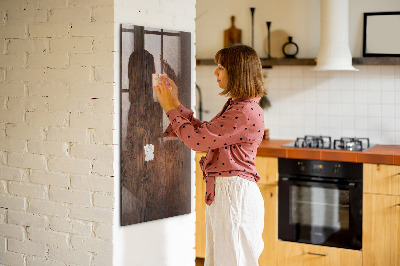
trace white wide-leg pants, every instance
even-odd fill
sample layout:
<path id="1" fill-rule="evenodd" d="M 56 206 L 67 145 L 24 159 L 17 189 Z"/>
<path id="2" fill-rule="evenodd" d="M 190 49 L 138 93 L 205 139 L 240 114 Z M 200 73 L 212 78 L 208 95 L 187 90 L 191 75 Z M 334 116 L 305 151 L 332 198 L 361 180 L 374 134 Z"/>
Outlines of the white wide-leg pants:
<path id="1" fill-rule="evenodd" d="M 210 206 L 206 205 L 206 211 L 205 215 L 206 223 L 206 243 L 205 266 L 258 266 L 258 259 L 264 247 L 262 236 L 264 225 L 264 202 L 259 188 L 256 183 L 237 176 L 231 177 L 215 177 L 215 197 L 213 202 Z"/>

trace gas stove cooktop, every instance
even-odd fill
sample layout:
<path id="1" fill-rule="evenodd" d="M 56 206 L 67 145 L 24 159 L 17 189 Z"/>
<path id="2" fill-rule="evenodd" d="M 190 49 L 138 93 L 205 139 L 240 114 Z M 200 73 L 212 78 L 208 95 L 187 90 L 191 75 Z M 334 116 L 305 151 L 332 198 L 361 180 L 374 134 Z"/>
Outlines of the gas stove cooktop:
<path id="1" fill-rule="evenodd" d="M 282 146 L 288 147 L 305 148 L 330 149 L 336 150 L 355 151 L 362 151 L 366 150 L 370 148 L 375 145 L 370 145 L 369 138 L 356 138 L 344 137 L 337 139 L 332 142 L 330 136 L 315 136 L 307 135 L 304 137 L 298 137 L 295 142 L 289 143 Z"/>

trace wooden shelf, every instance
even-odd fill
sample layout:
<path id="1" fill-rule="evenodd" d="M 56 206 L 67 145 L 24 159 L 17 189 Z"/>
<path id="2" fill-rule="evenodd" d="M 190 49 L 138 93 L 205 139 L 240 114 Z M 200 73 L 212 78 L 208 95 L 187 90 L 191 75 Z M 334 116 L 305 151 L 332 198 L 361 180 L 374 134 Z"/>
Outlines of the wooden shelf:
<path id="1" fill-rule="evenodd" d="M 270 59 L 264 58 L 260 58 L 263 67 L 270 67 L 278 65 L 316 65 L 316 59 L 312 58 L 274 58 Z M 353 58 L 352 62 L 354 66 L 355 65 L 400 65 L 400 57 L 363 57 L 359 58 Z M 203 65 L 215 65 L 214 59 L 196 59 L 196 66 Z"/>

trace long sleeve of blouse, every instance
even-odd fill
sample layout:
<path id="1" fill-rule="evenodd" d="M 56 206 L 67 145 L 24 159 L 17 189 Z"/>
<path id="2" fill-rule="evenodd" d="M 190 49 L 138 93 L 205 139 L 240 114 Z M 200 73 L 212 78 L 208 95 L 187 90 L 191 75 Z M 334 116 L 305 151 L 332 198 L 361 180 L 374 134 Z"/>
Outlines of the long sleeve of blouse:
<path id="1" fill-rule="evenodd" d="M 247 130 L 247 123 L 248 119 L 246 113 L 239 109 L 229 108 L 219 117 L 209 122 L 202 122 L 197 119 L 193 118 L 193 112 L 185 110 L 180 107 L 180 110 L 172 109 L 166 113 L 171 123 L 171 129 L 184 143 L 187 146 L 195 151 L 204 151 L 231 145 L 239 142 L 243 139 L 244 131 Z M 166 130 L 167 134 L 171 133 Z"/>
<path id="2" fill-rule="evenodd" d="M 180 115 L 190 121 L 192 125 L 196 128 L 201 125 L 202 122 L 194 117 L 193 116 L 194 112 L 193 111 L 188 109 L 184 106 L 181 104 L 180 104 L 177 110 Z M 172 128 L 172 124 L 169 124 L 169 125 L 163 134 L 162 137 L 178 137 L 175 132 Z"/>

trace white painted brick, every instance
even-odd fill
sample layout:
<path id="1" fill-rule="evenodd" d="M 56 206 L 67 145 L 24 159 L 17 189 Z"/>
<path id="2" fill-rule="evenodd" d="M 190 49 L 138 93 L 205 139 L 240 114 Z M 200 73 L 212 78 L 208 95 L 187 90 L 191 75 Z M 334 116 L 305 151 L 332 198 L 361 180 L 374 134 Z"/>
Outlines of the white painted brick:
<path id="1" fill-rule="evenodd" d="M 69 114 L 67 113 L 56 113 L 44 112 L 36 111 L 34 112 L 27 112 L 26 115 L 26 123 L 31 126 L 68 126 L 69 122 Z"/>
<path id="2" fill-rule="evenodd" d="M 71 149 L 70 154 L 75 157 L 81 158 L 92 159 L 96 159 L 111 162 L 113 161 L 113 147 L 112 145 L 90 144 L 82 144 L 75 143 L 71 144 Z"/>
<path id="3" fill-rule="evenodd" d="M 112 83 L 101 83 L 97 84 L 89 83 L 73 83 L 69 85 L 70 92 L 70 96 L 72 97 L 79 98 L 104 98 L 109 99 L 113 98 L 113 87 Z"/>
<path id="4" fill-rule="evenodd" d="M 97 52 L 99 53 L 85 54 L 71 54 L 70 60 L 70 64 L 72 67 L 89 66 L 109 66 L 113 61 L 113 53 L 111 52 Z M 1 55 L 0 58 L 1 60 Z"/>
<path id="5" fill-rule="evenodd" d="M 112 253 L 112 242 L 107 240 L 93 238 L 91 237 L 86 237 L 74 235 L 72 235 L 71 238 L 71 242 L 72 246 L 74 249 L 92 252 L 99 254 L 107 254 Z"/>
<path id="6" fill-rule="evenodd" d="M 0 67 L 7 67 L 9 68 L 17 66 L 22 67 L 24 64 L 24 56 L 22 55 L 16 55 L 10 54 L 8 55 L 0 55 Z"/>
<path id="7" fill-rule="evenodd" d="M 92 174 L 88 176 L 78 175 L 71 175 L 71 187 L 79 189 L 94 191 L 103 192 L 113 192 L 114 181 L 113 178 L 109 177 L 105 177 L 93 174 Z"/>
<path id="8" fill-rule="evenodd" d="M 91 161 L 86 159 L 75 158 L 59 157 L 52 157 L 54 158 L 50 158 L 48 162 L 48 166 L 50 171 L 60 171 L 68 173 L 83 174 L 89 174 L 91 170 Z"/>
<path id="9" fill-rule="evenodd" d="M 33 183 L 48 185 L 52 185 L 62 187 L 66 187 L 70 186 L 70 179 L 69 174 L 63 173 L 59 173 L 44 171 L 35 170 L 31 170 L 29 177 L 29 181 Z"/>
<path id="10" fill-rule="evenodd" d="M 17 210 L 24 210 L 25 208 L 25 199 L 21 197 L 19 197 L 8 195 L 0 195 L 0 207 L 12 209 Z"/>
<path id="11" fill-rule="evenodd" d="M 47 135 L 47 139 L 53 141 L 77 142 L 86 142 L 87 138 L 87 129 L 78 129 L 66 128 L 50 127 Z"/>
<path id="12" fill-rule="evenodd" d="M 110 52 L 114 50 L 114 42 L 113 38 L 106 36 L 94 36 L 93 39 L 93 51 L 96 52 Z"/>
<path id="13" fill-rule="evenodd" d="M 6 125 L 6 136 L 12 138 L 29 140 L 27 139 L 37 140 L 41 140 L 45 138 L 45 133 L 43 129 L 44 128 L 38 127 L 20 126 L 16 126 L 11 124 L 7 124 L 9 125 Z"/>
<path id="14" fill-rule="evenodd" d="M 66 37 L 62 38 L 51 38 L 50 41 L 50 51 L 51 53 L 56 52 L 61 52 L 82 53 L 88 53 L 92 51 L 92 38 L 90 37 Z"/>
<path id="15" fill-rule="evenodd" d="M 107 266 L 112 265 L 113 261 L 113 257 L 112 253 L 110 254 L 96 254 L 94 258 L 93 259 L 93 265 L 98 266 Z"/>
<path id="16" fill-rule="evenodd" d="M 27 85 L 27 89 L 29 96 L 57 96 L 66 97 L 68 93 L 67 83 L 59 81 L 57 82 L 50 81 L 46 81 L 48 82 L 38 83 L 28 83 Z"/>
<path id="17" fill-rule="evenodd" d="M 41 258 L 33 256 L 28 256 L 27 259 L 27 265 L 32 266 L 65 266 L 65 263 L 61 262 L 59 262 L 52 260 Z"/>
<path id="18" fill-rule="evenodd" d="M 113 130 L 111 129 L 106 130 L 102 129 L 94 129 L 93 136 L 93 143 L 100 144 L 114 144 L 113 141 Z"/>
<path id="19" fill-rule="evenodd" d="M 81 235 L 86 236 L 90 236 L 92 233 L 92 224 L 91 222 L 87 222 L 76 220 L 66 218 L 52 217 L 50 223 L 50 228 L 54 231 L 62 232 Z"/>
<path id="20" fill-rule="evenodd" d="M 1 265 L 14 266 L 24 265 L 24 256 L 21 254 L 16 254 L 11 252 L 7 252 L 5 253 L 1 252 L 0 255 L 0 263 Z"/>
<path id="21" fill-rule="evenodd" d="M 24 25 L 10 25 L 4 26 L 0 25 L 0 36 L 2 36 L 2 38 L 13 38 L 22 39 L 26 38 L 27 34 L 26 26 Z"/>
<path id="22" fill-rule="evenodd" d="M 114 77 L 114 75 L 113 68 L 107 67 L 95 67 L 94 72 L 94 79 L 99 82 L 112 82 Z"/>
<path id="23" fill-rule="evenodd" d="M 7 238 L 0 236 L 0 254 L 2 254 L 6 252 L 7 240 Z"/>
<path id="24" fill-rule="evenodd" d="M 94 193 L 93 198 L 93 205 L 98 207 L 102 207 L 112 209 L 114 205 L 114 199 L 113 195 L 106 194 Z"/>
<path id="25" fill-rule="evenodd" d="M 8 106 L 8 110 L 14 112 L 26 110 L 24 111 L 46 111 L 47 109 L 47 102 L 45 98 L 43 97 L 38 96 L 35 96 L 31 97 L 11 97 L 9 98 L 7 106 Z"/>
<path id="26" fill-rule="evenodd" d="M 4 195 L 5 194 L 7 193 L 7 182 L 2 180 L 0 180 L 0 194 Z"/>
<path id="27" fill-rule="evenodd" d="M 27 6 L 24 0 L 2 0 L 1 3 L 1 8 L 5 10 L 16 10 L 21 9 Z"/>
<path id="28" fill-rule="evenodd" d="M 8 210 L 4 208 L 0 208 L 0 224 L 6 223 L 7 214 Z M 1 187 L 3 183 L 6 183 L 4 182 L 0 182 L 0 187 Z M 0 245 L 0 251 L 1 249 L 1 243 Z"/>
<path id="29" fill-rule="evenodd" d="M 94 232 L 96 237 L 103 239 L 112 240 L 113 238 L 112 229 L 112 225 L 108 224 L 98 223 L 94 225 Z"/>
<path id="30" fill-rule="evenodd" d="M 26 229 L 28 233 L 27 238 L 32 241 L 35 242 L 48 245 L 55 246 L 63 248 L 67 248 L 68 246 L 68 234 L 57 232 L 40 229 L 30 227 Z"/>
<path id="31" fill-rule="evenodd" d="M 23 227 L 24 226 L 9 224 L 0 224 L 0 236 L 8 237 L 22 240 L 24 239 L 24 235 L 25 231 Z"/>
<path id="32" fill-rule="evenodd" d="M 47 10 L 41 9 L 31 9 L 29 10 L 9 10 L 7 13 L 7 24 L 31 24 L 36 23 L 47 22 Z"/>
<path id="33" fill-rule="evenodd" d="M 93 165 L 92 173 L 95 174 L 97 174 L 103 176 L 112 176 L 113 174 L 113 162 L 106 162 L 98 160 L 94 160 Z"/>
<path id="34" fill-rule="evenodd" d="M 5 69 L 1 69 L 0 67 L 0 81 L 3 82 L 4 81 L 6 76 L 6 72 Z"/>
<path id="35" fill-rule="evenodd" d="M 10 210 L 8 212 L 8 223 L 11 224 L 27 226 L 44 229 L 48 227 L 49 225 L 49 221 L 48 217 L 39 214 L 23 212 L 22 212 Z"/>
<path id="36" fill-rule="evenodd" d="M 64 53 L 51 53 L 49 54 L 29 54 L 28 57 L 28 67 L 31 68 L 39 68 L 43 67 L 54 68 L 62 68 L 68 66 L 69 61 L 68 54 Z"/>
<path id="37" fill-rule="evenodd" d="M 38 213 L 46 215 L 61 217 L 66 217 L 69 211 L 68 205 L 64 203 L 52 202 L 47 200 L 43 200 L 29 199 L 29 202 L 28 211 L 32 213 Z"/>
<path id="38" fill-rule="evenodd" d="M 9 194 L 18 196 L 34 198 L 38 199 L 42 199 L 46 198 L 48 191 L 47 187 L 40 185 L 27 183 L 23 183 L 9 182 L 8 185 Z"/>
<path id="39" fill-rule="evenodd" d="M 91 204 L 91 193 L 87 191 L 77 190 L 72 190 L 68 188 L 69 189 L 54 187 L 50 187 L 49 194 L 49 196 L 50 200 L 54 201 L 70 203 L 74 203 L 74 204 L 90 206 Z"/>
<path id="40" fill-rule="evenodd" d="M 60 37 L 67 36 L 69 33 L 70 28 L 68 23 L 59 23 L 57 24 L 33 24 L 29 25 L 29 30 L 28 28 L 29 36 L 30 38 L 45 37 Z"/>
<path id="41" fill-rule="evenodd" d="M 10 81 L 24 81 L 35 82 L 44 81 L 46 77 L 46 71 L 45 69 L 41 69 L 17 68 L 17 67 L 7 71 L 7 80 Z"/>
<path id="42" fill-rule="evenodd" d="M 70 31 L 71 36 L 77 37 L 78 36 L 108 36 L 112 37 L 113 27 L 113 23 L 111 22 L 107 22 L 103 23 L 99 22 L 92 22 L 90 23 L 72 23 L 72 25 Z"/>
<path id="43" fill-rule="evenodd" d="M 28 143 L 28 151 L 31 153 L 35 154 L 52 155 L 60 156 L 67 155 L 68 150 L 69 146 L 67 143 L 63 142 L 57 142 L 41 141 L 29 140 Z"/>
<path id="44" fill-rule="evenodd" d="M 113 101 L 109 99 L 99 99 L 77 98 L 51 97 L 48 99 L 49 105 L 49 111 L 67 111 L 77 113 L 97 113 L 95 114 L 109 113 L 109 114 L 113 113 Z"/>
<path id="45" fill-rule="evenodd" d="M 19 253 L 27 255 L 35 255 L 43 257 L 47 256 L 46 255 L 47 249 L 45 244 L 41 244 L 35 243 L 31 241 L 21 241 L 10 238 L 8 241 L 8 250 L 17 253 Z"/>
<path id="46" fill-rule="evenodd" d="M 90 16 L 91 10 L 87 7 L 82 7 L 78 8 L 69 8 L 55 9 L 51 9 L 49 13 L 50 13 L 49 18 L 49 23 L 62 23 L 67 22 L 65 23 L 78 22 L 89 23 L 91 20 L 91 14 Z"/>
<path id="47" fill-rule="evenodd" d="M 24 96 L 24 84 L 21 82 L 9 82 L 11 83 L 6 82 L 4 83 L 0 83 L 0 96 L 9 96 L 20 97 Z"/>
<path id="48" fill-rule="evenodd" d="M 63 261 L 64 263 L 82 265 L 90 265 L 91 255 L 91 254 L 84 251 L 79 251 L 71 249 L 66 249 L 50 246 L 49 249 L 49 253 L 48 257 L 53 260 Z"/>
<path id="49" fill-rule="evenodd" d="M 24 120 L 24 115 L 25 113 L 20 111 L 18 112 L 13 112 L 6 110 L 8 111 L 0 111 L 0 122 L 3 122 L 15 124 L 22 124 Z"/>
<path id="50" fill-rule="evenodd" d="M 46 40 L 47 39 L 10 39 L 10 40 L 8 44 L 8 53 L 11 54 L 24 54 L 25 52 L 32 53 L 42 53 L 47 51 Z"/>
<path id="51" fill-rule="evenodd" d="M 0 179 L 3 180 L 17 181 L 21 181 L 22 177 L 23 177 L 24 171 L 20 169 L 6 166 L 1 166 L 0 169 Z"/>
<path id="52" fill-rule="evenodd" d="M 107 223 L 111 224 L 112 222 L 113 211 L 112 210 L 95 207 L 89 207 L 74 205 L 71 206 L 71 211 L 69 215 L 69 217 L 76 219 L 88 221 L 101 222 Z"/>
<path id="53" fill-rule="evenodd" d="M 9 153 L 8 160 L 9 167 L 10 166 L 24 168 L 28 168 L 40 170 L 45 170 L 47 169 L 46 164 L 46 159 L 44 156 L 40 155 L 25 153 L 27 154 L 13 153 Z"/>
<path id="54" fill-rule="evenodd" d="M 92 19 L 97 22 L 113 22 L 114 18 L 113 13 L 113 8 L 111 7 L 94 7 L 92 13 Z"/>
<path id="55" fill-rule="evenodd" d="M 22 153 L 27 151 L 27 145 L 25 140 L 20 140 L 8 138 L 3 138 L 5 139 L 0 138 L 0 150 L 11 152 L 13 152 Z"/>
<path id="56" fill-rule="evenodd" d="M 104 114 L 100 116 L 97 114 L 71 114 L 70 119 L 70 126 L 74 128 L 94 128 L 109 129 L 113 124 L 113 115 L 109 114 Z"/>
<path id="57" fill-rule="evenodd" d="M 57 69 L 48 69 L 47 72 L 47 77 L 49 80 L 56 81 L 64 81 L 68 82 L 73 81 L 90 81 L 91 75 L 91 68 L 87 67 L 75 67 L 77 68 Z"/>

